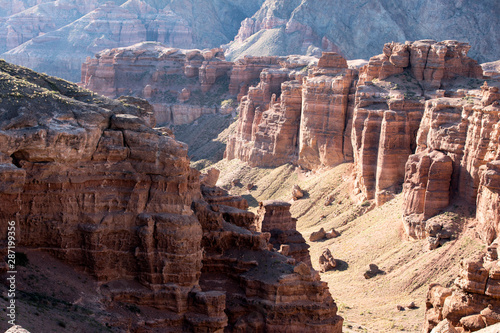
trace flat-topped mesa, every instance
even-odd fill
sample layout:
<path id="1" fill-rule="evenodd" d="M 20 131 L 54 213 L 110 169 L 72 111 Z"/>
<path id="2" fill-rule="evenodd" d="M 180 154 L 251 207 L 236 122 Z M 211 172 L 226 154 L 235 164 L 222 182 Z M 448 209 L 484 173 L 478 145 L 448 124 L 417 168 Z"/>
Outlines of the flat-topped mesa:
<path id="1" fill-rule="evenodd" d="M 350 143 L 350 117 L 348 102 L 356 71 L 347 67 L 347 62 L 338 54 L 332 52 L 323 54 L 320 63 L 326 67 L 313 66 L 306 78 L 304 70 L 311 60 L 289 57 L 280 63 L 281 69 L 264 69 L 261 74 L 261 81 L 257 87 L 249 89 L 248 95 L 241 99 L 240 116 L 236 133 L 229 138 L 225 156 L 229 159 L 237 158 L 247 162 L 253 166 L 276 166 L 289 162 L 297 162 L 304 167 L 312 169 L 324 166 L 332 166 L 352 159 L 352 149 Z M 272 82 L 281 83 L 280 87 Z"/>
<path id="2" fill-rule="evenodd" d="M 451 40 L 437 42 L 433 40 L 421 40 L 419 41 L 402 43 L 388 43 L 384 45 L 383 54 L 372 57 L 366 67 L 361 70 L 360 75 L 360 84 L 375 79 L 383 80 L 393 75 L 402 73 L 406 69 L 410 69 L 413 75 L 422 86 L 423 90 L 432 90 L 439 89 L 443 81 L 451 80 L 458 76 L 462 76 L 474 78 L 483 78 L 483 72 L 481 66 L 474 60 L 468 57 L 467 54 L 470 48 L 470 44 Z"/>
<path id="3" fill-rule="evenodd" d="M 131 95 L 145 98 L 154 106 L 157 119 L 160 124 L 168 123 L 179 124 L 190 123 L 204 114 L 213 114 L 218 112 L 218 105 L 214 99 L 212 106 L 201 100 L 203 94 L 210 90 L 214 85 L 223 85 L 222 90 L 227 90 L 227 80 L 222 80 L 218 84 L 218 79 L 228 77 L 232 67 L 232 62 L 225 61 L 223 53 L 219 48 L 206 51 L 168 48 L 159 43 L 145 42 L 126 47 L 105 50 L 96 54 L 96 58 L 87 58 L 86 62 L 82 64 L 81 86 L 112 98 L 122 95 Z"/>
<path id="4" fill-rule="evenodd" d="M 256 218 L 257 231 L 268 232 L 271 234 L 270 242 L 276 250 L 281 250 L 284 245 L 288 247 L 285 253 L 282 254 L 290 256 L 298 262 L 303 262 L 311 266 L 311 258 L 308 250 L 309 246 L 306 242 L 301 233 L 296 230 L 296 224 L 297 220 L 291 216 L 290 210 L 291 204 L 283 201 L 269 200 L 260 203 Z"/>
<path id="5" fill-rule="evenodd" d="M 461 98 L 452 98 L 442 97 L 427 101 L 422 121 L 417 136 L 417 153 L 408 159 L 404 187 L 405 197 L 404 226 L 409 236 L 418 238 L 427 237 L 425 233 L 416 236 L 415 228 L 425 228 L 426 220 L 444 209 L 452 199 L 460 199 L 473 206 L 477 204 L 476 213 L 481 226 L 480 233 L 489 245 L 498 235 L 499 211 L 497 205 L 498 190 L 496 178 L 498 171 L 499 150 L 500 96 L 497 92 L 500 84 L 496 82 L 489 82 L 497 86 L 482 85 L 481 89 L 470 90 Z"/>

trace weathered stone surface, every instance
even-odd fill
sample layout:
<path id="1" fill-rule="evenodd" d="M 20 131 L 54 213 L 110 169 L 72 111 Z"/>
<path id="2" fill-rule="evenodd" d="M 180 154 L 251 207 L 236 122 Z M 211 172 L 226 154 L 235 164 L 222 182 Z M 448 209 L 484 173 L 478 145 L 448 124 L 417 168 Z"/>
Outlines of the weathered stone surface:
<path id="1" fill-rule="evenodd" d="M 200 184 L 208 187 L 215 187 L 219 177 L 220 173 L 219 169 L 212 168 L 208 170 L 206 174 L 201 173 L 200 178 Z"/>
<path id="2" fill-rule="evenodd" d="M 216 114 L 218 110 L 218 105 L 204 105 L 207 101 L 199 99 L 204 97 L 203 93 L 209 91 L 219 78 L 228 76 L 232 63 L 225 61 L 221 49 L 214 49 L 203 53 L 199 50 L 188 50 L 168 48 L 159 43 L 145 42 L 126 47 L 109 49 L 96 54 L 96 59 L 89 58 L 82 64 L 81 85 L 86 88 L 109 97 L 115 97 L 125 94 L 145 98 L 153 105 L 157 120 L 159 124 L 170 123 L 176 125 L 190 123 L 205 114 Z M 221 86 L 222 90 L 226 90 L 227 86 Z"/>
<path id="3" fill-rule="evenodd" d="M 348 132 L 350 115 L 348 106 L 349 94 L 356 70 L 348 69 L 345 59 L 335 53 L 324 53 L 320 60 L 326 67 L 316 66 L 305 79 L 295 80 L 305 76 L 296 69 L 309 65 L 309 59 L 293 58 L 289 57 L 280 63 L 281 69 L 269 69 L 262 71 L 260 85 L 249 89 L 248 95 L 241 99 L 240 116 L 236 134 L 229 139 L 225 156 L 229 159 L 238 158 L 252 165 L 275 166 L 291 161 L 310 169 L 325 166 L 332 166 L 351 159 L 352 155 L 350 145 L 345 146 L 345 137 L 350 138 Z"/>
<path id="4" fill-rule="evenodd" d="M 480 260 L 470 260 L 468 261 L 462 261 L 459 276 L 455 281 L 455 286 L 453 289 L 445 288 L 434 284 L 430 286 L 426 303 L 427 307 L 424 331 L 428 332 L 441 320 L 446 319 L 457 328 L 462 327 L 467 331 L 476 331 L 488 325 L 498 323 L 500 319 L 500 289 L 498 288 L 500 277 L 500 269 L 498 265 L 498 260 L 491 262 L 484 262 Z"/>
<path id="5" fill-rule="evenodd" d="M 498 130 L 499 116 L 498 95 L 496 87 L 485 84 L 480 90 L 471 90 L 467 96 L 460 99 L 443 97 L 429 100 L 426 104 L 424 115 L 417 136 L 417 154 L 410 156 L 405 177 L 405 228 L 409 237 L 422 237 L 414 234 L 415 226 L 424 221 L 448 205 L 451 199 L 460 198 L 472 205 L 477 204 L 476 210 L 480 225 L 481 236 L 489 245 L 497 236 L 498 215 L 496 181 L 498 154 Z M 436 159 L 438 155 L 442 165 L 432 173 L 434 180 L 424 177 L 429 159 Z M 428 196 L 428 188 L 433 188 L 434 195 Z M 424 207 L 432 207 L 428 213 L 424 213 Z"/>
<path id="6" fill-rule="evenodd" d="M 318 259 L 320 267 L 320 271 L 324 273 L 325 272 L 329 270 L 336 269 L 334 268 L 338 265 L 337 264 L 331 253 L 329 249 L 326 249 Z"/>
<path id="7" fill-rule="evenodd" d="M 306 243 L 304 238 L 296 229 L 296 219 L 291 216 L 289 203 L 281 201 L 274 201 L 270 200 L 260 203 L 256 218 L 257 231 L 268 232 L 271 234 L 270 242 L 274 247 L 276 249 L 280 249 L 282 245 L 288 245 L 289 247 L 287 251 L 289 256 L 293 258 L 298 262 L 303 262 L 311 266 L 311 260 L 308 249 L 310 247 Z"/>
<path id="8" fill-rule="evenodd" d="M 355 74 L 354 70 L 348 69 L 345 59 L 335 53 L 324 53 L 318 63 L 318 67 L 304 80 L 302 92 L 302 105 L 299 144 L 299 164 L 309 169 L 313 169 L 322 166 L 333 166 L 347 160 L 344 155 L 344 133 L 348 116 L 348 107 L 349 93 Z"/>
<path id="9" fill-rule="evenodd" d="M 186 330 L 196 332 L 217 332 L 255 326 L 269 332 L 284 332 L 293 327 L 300 331 L 341 332 L 343 319 L 336 314 L 337 309 L 325 283 L 320 281 L 318 273 L 276 252 L 268 251 L 270 234 L 250 231 L 249 221 L 253 221 L 253 214 L 240 209 L 249 207 L 242 197 L 230 196 L 222 189 L 201 185 L 199 172 L 190 168 L 186 145 L 148 126 L 154 122 L 149 112 L 135 105 L 145 105 L 145 101 L 126 99 L 133 104 L 107 99 L 63 81 L 0 62 L 0 77 L 3 97 L 0 112 L 0 167 L 2 171 L 0 218 L 6 221 L 14 219 L 19 229 L 17 246 L 42 249 L 67 263 L 84 268 L 100 282 L 125 287 L 99 288 L 109 302 L 123 302 L 159 309 L 151 322 L 133 318 L 118 330 L 126 330 L 131 325 L 138 330 L 146 329 L 152 322 L 157 330 Z M 281 219 L 287 225 L 294 225 L 296 221 Z M 300 242 L 292 238 L 290 250 Z M 1 241 L 0 251 L 5 253 L 6 243 Z M 0 232 L 5 233 L 7 224 L 0 224 Z"/>
<path id="10" fill-rule="evenodd" d="M 313 242 L 321 240 L 326 238 L 326 234 L 327 234 L 324 229 L 325 228 L 321 228 L 319 231 L 311 233 L 309 240 L 309 241 Z"/>
<path id="11" fill-rule="evenodd" d="M 10 61 L 68 79 L 78 83 L 80 66 L 86 57 L 108 48 L 122 47 L 145 41 L 158 42 L 170 47 L 193 48 L 213 48 L 229 42 L 237 32 L 240 22 L 257 11 L 261 1 L 252 0 L 241 3 L 215 3 L 209 0 L 186 0 L 170 3 L 146 0 L 66 0 L 62 1 L 30 0 L 20 0 L 24 3 L 14 11 L 12 7 L 4 13 L 0 6 L 0 17 L 7 16 L 0 23 L 0 50 L 4 59 L 8 57 Z M 24 11 L 12 15 L 17 10 Z"/>
<path id="12" fill-rule="evenodd" d="M 369 279 L 374 277 L 377 275 L 385 273 L 379 269 L 377 265 L 373 264 L 369 264 L 369 268 L 364 274 L 365 279 Z"/>
<path id="13" fill-rule="evenodd" d="M 500 234 L 500 161 L 496 160 L 488 163 L 479 170 L 481 175 L 477 200 L 477 218 L 480 225 L 479 227 L 483 238 L 487 244 L 491 244 Z"/>
<path id="14" fill-rule="evenodd" d="M 436 237 L 425 230 L 425 225 L 424 221 L 435 215 L 449 204 L 450 196 L 449 192 L 452 172 L 452 159 L 438 150 L 429 153 L 426 151 L 410 156 L 406 164 L 405 180 L 403 188 L 405 198 L 404 217 L 404 226 L 406 234 L 411 238 L 424 238 L 428 236 Z"/>
<path id="15" fill-rule="evenodd" d="M 499 331 L 500 329 L 500 324 L 495 324 L 491 326 L 489 326 L 487 327 L 476 332 L 479 333 L 495 333 Z"/>

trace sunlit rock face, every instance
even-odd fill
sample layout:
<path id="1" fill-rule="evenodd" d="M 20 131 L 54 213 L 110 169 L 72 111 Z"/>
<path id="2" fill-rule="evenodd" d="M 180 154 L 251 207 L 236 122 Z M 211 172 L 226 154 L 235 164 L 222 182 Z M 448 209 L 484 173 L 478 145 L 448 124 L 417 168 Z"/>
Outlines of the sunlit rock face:
<path id="1" fill-rule="evenodd" d="M 102 312 L 117 302 L 161 310 L 150 312 L 148 320 L 129 318 L 112 322 L 117 329 L 218 332 L 254 329 L 261 332 L 287 332 L 291 329 L 302 332 L 341 332 L 343 319 L 337 315 L 337 307 L 330 294 L 327 285 L 311 267 L 272 249 L 269 233 L 256 231 L 254 214 L 245 210 L 249 206 L 244 198 L 230 195 L 222 189 L 211 186 L 214 180 L 200 184 L 200 172 L 190 168 L 186 145 L 156 128 L 153 107 L 146 100 L 125 96 L 117 100 L 108 99 L 62 80 L 8 64 L 2 61 L 0 65 L 0 87 L 3 98 L 0 110 L 0 166 L 2 170 L 0 185 L 0 218 L 6 221 L 16 221 L 18 241 L 17 246 L 44 251 L 71 265 L 87 271 L 99 281 L 98 293 L 107 297 Z M 0 250 L 3 256 L 7 250 L 7 243 L 1 242 Z M 0 224 L 0 232 L 7 233 L 7 224 Z"/>

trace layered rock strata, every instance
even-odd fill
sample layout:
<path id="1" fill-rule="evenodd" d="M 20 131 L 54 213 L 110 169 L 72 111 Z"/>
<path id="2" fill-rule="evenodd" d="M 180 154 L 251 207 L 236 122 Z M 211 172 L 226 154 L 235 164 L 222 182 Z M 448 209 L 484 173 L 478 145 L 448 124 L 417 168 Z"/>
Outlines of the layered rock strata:
<path id="1" fill-rule="evenodd" d="M 240 110 L 240 117 L 236 133 L 229 139 L 225 154 L 228 159 L 238 158 L 252 165 L 275 166 L 288 162 L 296 162 L 308 168 L 316 168 L 322 166 L 332 166 L 350 159 L 349 148 L 344 149 L 345 137 L 351 137 L 346 132 L 346 124 L 349 120 L 348 109 L 349 92 L 355 75 L 354 70 L 348 69 L 345 59 L 335 53 L 324 53 L 318 64 L 306 77 L 304 72 L 296 72 L 297 63 L 289 64 L 280 69 L 272 70 L 264 70 L 261 74 L 261 82 L 254 88 L 250 88 L 248 94 L 241 99 Z M 272 82 L 280 83 L 280 86 Z"/>
<path id="2" fill-rule="evenodd" d="M 320 281 L 319 275 L 304 264 L 296 264 L 293 259 L 268 250 L 270 234 L 250 231 L 252 225 L 246 224 L 254 214 L 242 212 L 248 205 L 243 198 L 229 197 L 220 189 L 205 185 L 200 188 L 199 172 L 190 168 L 186 146 L 160 131 L 153 129 L 154 121 L 146 101 L 130 98 L 117 101 L 104 98 L 63 81 L 0 62 L 0 75 L 2 94 L 0 125 L 1 200 L 0 219 L 16 221 L 18 239 L 16 245 L 43 250 L 72 265 L 81 267 L 93 275 L 100 283 L 99 291 L 106 299 L 105 307 L 120 302 L 159 309 L 146 320 L 132 319 L 118 325 L 117 329 L 210 332 L 246 330 L 273 332 L 297 331 L 342 332 L 342 318 L 336 315 L 336 306 L 328 291 L 327 284 Z M 0 232 L 6 233 L 7 224 L 0 224 Z M 7 246 L 3 241 L 0 247 L 3 253 Z"/>
<path id="3" fill-rule="evenodd" d="M 465 77 L 474 78 L 482 78 L 482 68 L 473 60 L 465 55 L 470 48 L 468 44 L 452 41 L 437 42 L 428 40 L 404 43 L 389 43 L 384 46 L 383 54 L 371 58 L 368 64 L 361 69 L 354 109 L 352 140 L 355 163 L 355 187 L 360 201 L 374 199 L 379 205 L 391 198 L 392 194 L 401 190 L 405 174 L 405 165 L 409 156 L 417 151 L 417 131 L 422 131 L 420 123 L 425 109 L 430 106 L 423 101 L 446 94 L 451 95 L 458 89 L 452 83 Z"/>
<path id="4" fill-rule="evenodd" d="M 500 268 L 498 260 L 477 259 L 477 260 L 462 261 L 459 275 L 454 283 L 454 288 L 445 288 L 436 284 L 431 285 L 428 292 L 426 304 L 426 308 L 425 325 L 423 331 L 428 333 L 435 327 L 444 323 L 453 328 L 461 328 L 467 331 L 476 331 L 480 329 L 500 322 L 500 311 L 499 290 L 498 286 L 500 278 Z"/>
<path id="5" fill-rule="evenodd" d="M 147 99 L 155 108 L 156 117 L 161 124 L 170 123 L 176 125 L 190 123 L 205 114 L 214 114 L 218 112 L 220 107 L 220 98 L 227 89 L 226 82 L 220 88 L 216 83 L 218 79 L 229 78 L 228 74 L 232 67 L 232 63 L 226 62 L 220 49 L 213 49 L 209 51 L 187 50 L 168 48 L 158 43 L 140 43 L 129 47 L 106 50 L 97 54 L 95 58 L 88 58 L 82 66 L 82 86 L 109 97 L 117 97 L 121 95 L 132 95 Z M 223 92 L 214 98 L 205 94 L 215 85 Z"/>
<path id="6" fill-rule="evenodd" d="M 480 89 L 468 91 L 462 98 L 445 97 L 433 99 L 427 102 L 423 118 L 417 137 L 417 154 L 410 156 L 406 167 L 407 171 L 404 187 L 405 201 L 404 224 L 408 234 L 413 238 L 419 226 L 425 226 L 427 219 L 446 207 L 452 199 L 460 199 L 472 206 L 476 205 L 476 215 L 480 223 L 480 233 L 488 245 L 497 237 L 498 223 L 498 209 L 497 204 L 498 188 L 499 134 L 497 129 L 500 123 L 498 87 L 485 84 Z"/>
<path id="7" fill-rule="evenodd" d="M 291 216 L 290 209 L 291 204 L 286 202 L 269 200 L 270 201 L 261 202 L 256 217 L 256 223 L 257 231 L 267 232 L 271 233 L 270 242 L 276 250 L 280 250 L 285 245 L 287 248 L 287 255 L 292 257 L 298 262 L 303 262 L 311 266 L 311 260 L 308 249 L 309 248 L 300 232 L 296 231 L 296 224 L 297 220 Z"/>

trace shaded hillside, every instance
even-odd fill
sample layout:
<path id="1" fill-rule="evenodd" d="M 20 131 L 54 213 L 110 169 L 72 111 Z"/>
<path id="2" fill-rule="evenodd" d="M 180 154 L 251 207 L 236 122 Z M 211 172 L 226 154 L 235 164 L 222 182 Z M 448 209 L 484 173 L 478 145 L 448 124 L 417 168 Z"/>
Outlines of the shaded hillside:
<path id="1" fill-rule="evenodd" d="M 398 1 L 389 0 L 365 1 L 327 1 L 315 0 L 297 1 L 267 0 L 251 18 L 243 21 L 238 35 L 229 47 L 229 58 L 233 59 L 246 55 L 283 55 L 292 53 L 301 54 L 314 51 L 310 46 L 325 50 L 340 51 L 347 59 L 368 58 L 379 51 L 386 42 L 402 42 L 406 40 L 433 39 L 437 40 L 458 39 L 470 43 L 474 50 L 470 55 L 482 62 L 496 60 L 499 53 L 500 38 L 499 27 L 500 4 L 496 0 L 480 1 L 466 1 L 454 2 L 446 0 Z M 281 41 L 278 46 L 275 41 Z"/>
<path id="2" fill-rule="evenodd" d="M 273 169 L 252 167 L 238 161 L 223 160 L 213 166 L 222 171 L 218 184 L 228 189 L 230 193 L 243 195 L 249 202 L 252 209 L 257 209 L 260 201 L 271 199 L 278 199 L 290 202 L 292 216 L 298 218 L 297 228 L 308 240 L 311 233 L 323 228 L 328 231 L 333 228 L 340 233 L 340 237 L 314 242 L 308 241 L 313 267 L 319 269 L 318 258 L 327 247 L 339 262 L 339 269 L 320 274 L 323 280 L 327 281 L 331 292 L 339 307 L 339 312 L 345 317 L 344 332 L 422 332 L 424 318 L 426 294 L 430 284 L 435 283 L 451 286 L 459 272 L 461 259 L 473 258 L 485 248 L 473 228 L 475 221 L 466 207 L 451 205 L 439 216 L 443 219 L 459 219 L 464 226 L 458 238 L 433 251 L 427 251 L 426 240 L 404 241 L 401 224 L 403 198 L 401 194 L 383 206 L 370 210 L 369 205 L 357 205 L 351 200 L 352 186 L 350 175 L 352 165 L 344 164 L 319 172 L 306 172 L 288 164 Z M 362 276 L 372 262 L 386 273 L 367 280 Z M 291 190 L 296 183 L 307 193 L 302 199 L 292 201 Z M 417 309 L 406 308 L 410 302 L 415 302 Z M 326 206 L 325 201 L 332 195 L 334 201 Z M 397 304 L 405 307 L 406 311 L 398 311 Z M 232 185 L 232 179 L 239 179 L 239 185 Z M 248 183 L 255 184 L 252 190 L 246 189 Z"/>
<path id="3" fill-rule="evenodd" d="M 72 0 L 63 2 L 55 1 L 33 7 L 9 17 L 0 27 L 0 36 L 5 38 L 0 44 L 0 51 L 5 52 L 1 57 L 11 62 L 77 82 L 80 80 L 80 66 L 87 57 L 107 48 L 122 47 L 145 41 L 157 41 L 171 47 L 196 48 L 212 48 L 228 42 L 236 35 L 240 22 L 258 9 L 263 0 L 243 1 L 218 1 L 210 0 L 196 1 L 174 0 L 166 1 L 144 0 L 118 0 L 112 1 L 92 0 L 84 5 L 77 1 Z"/>

